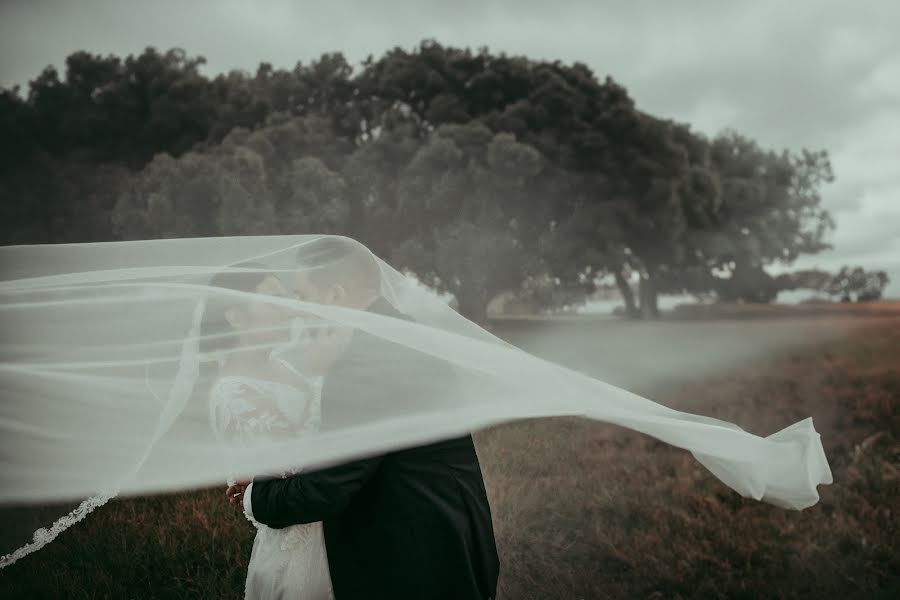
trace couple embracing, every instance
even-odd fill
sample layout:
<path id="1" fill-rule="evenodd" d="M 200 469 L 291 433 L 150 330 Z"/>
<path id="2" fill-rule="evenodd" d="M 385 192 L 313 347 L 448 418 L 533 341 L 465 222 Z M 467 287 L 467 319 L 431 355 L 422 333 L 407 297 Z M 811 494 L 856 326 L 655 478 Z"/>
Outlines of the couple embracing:
<path id="1" fill-rule="evenodd" d="M 277 476 L 258 476 L 252 481 L 233 482 L 226 492 L 227 498 L 257 526 L 247 577 L 245 597 L 270 599 L 439 598 L 495 598 L 499 565 L 487 495 L 471 434 L 452 439 L 367 457 L 320 470 L 305 472 L 301 466 Z M 225 444 L 246 444 L 286 436 L 313 435 L 384 417 L 386 405 L 400 418 L 406 405 L 411 409 L 433 401 L 435 390 L 452 391 L 456 385 L 453 369 L 435 358 L 360 330 L 322 330 L 302 362 L 276 358 L 269 348 L 280 341 L 265 336 L 284 336 L 284 311 L 269 303 L 237 301 L 208 306 L 203 322 L 206 336 L 223 329 L 239 341 L 241 352 L 228 352 L 209 394 L 211 422 L 215 432 Z M 409 319 L 381 295 L 381 272 L 376 259 L 365 247 L 348 238 L 323 237 L 300 247 L 296 257 L 297 268 L 287 285 L 265 270 L 219 273 L 209 285 L 266 295 L 295 296 L 302 301 L 376 313 L 390 318 Z"/>

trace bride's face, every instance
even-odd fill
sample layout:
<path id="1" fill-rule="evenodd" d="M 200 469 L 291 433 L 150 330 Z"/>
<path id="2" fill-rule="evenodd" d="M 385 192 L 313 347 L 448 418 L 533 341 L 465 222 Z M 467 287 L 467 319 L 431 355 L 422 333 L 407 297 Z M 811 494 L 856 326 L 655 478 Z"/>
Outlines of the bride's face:
<path id="1" fill-rule="evenodd" d="M 292 314 L 285 307 L 270 303 L 259 297 L 250 302 L 235 323 L 237 327 L 246 331 L 256 343 L 279 342 L 288 341 L 290 332 L 289 323 Z M 289 294 L 279 279 L 271 275 L 261 281 L 255 288 L 256 293 L 270 296 L 285 297 Z"/>
<path id="2" fill-rule="evenodd" d="M 309 277 L 304 271 L 296 271 L 294 274 L 294 294 L 299 300 L 319 304 L 330 304 L 330 300 Z"/>

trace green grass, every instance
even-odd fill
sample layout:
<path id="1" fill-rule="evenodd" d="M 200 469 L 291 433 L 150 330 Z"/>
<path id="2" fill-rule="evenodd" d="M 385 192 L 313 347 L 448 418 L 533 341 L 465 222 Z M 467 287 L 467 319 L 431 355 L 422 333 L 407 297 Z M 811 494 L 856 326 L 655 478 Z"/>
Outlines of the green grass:
<path id="1" fill-rule="evenodd" d="M 765 436 L 811 414 L 821 435 L 836 481 L 820 488 L 822 502 L 802 512 L 784 510 L 738 496 L 710 475 L 687 453 L 644 436 L 601 423 L 569 418 L 524 421 L 479 432 L 476 437 L 492 506 L 502 563 L 501 592 L 504 598 L 895 598 L 900 590 L 900 342 L 900 320 L 890 320 L 860 328 L 851 335 L 820 342 L 805 350 L 792 350 L 742 364 L 739 370 L 695 380 L 685 378 L 659 385 L 650 396 L 663 403 L 736 422 L 748 430 Z M 222 488 L 185 494 L 113 501 L 46 548 L 0 573 L 0 593 L 15 598 L 240 598 L 254 529 L 224 501 Z"/>

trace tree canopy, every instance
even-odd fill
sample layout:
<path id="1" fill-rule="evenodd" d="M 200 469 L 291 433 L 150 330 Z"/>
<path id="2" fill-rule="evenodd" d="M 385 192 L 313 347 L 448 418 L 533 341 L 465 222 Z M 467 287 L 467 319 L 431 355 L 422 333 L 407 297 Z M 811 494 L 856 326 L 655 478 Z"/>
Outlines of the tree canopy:
<path id="1" fill-rule="evenodd" d="M 765 266 L 823 250 L 833 222 L 821 205 L 821 189 L 833 179 L 827 152 L 770 152 L 733 130 L 709 139 L 683 125 L 639 111 L 625 88 L 609 77 L 599 80 L 587 66 L 450 47 L 428 40 L 412 50 L 395 48 L 354 68 L 337 52 L 288 70 L 261 63 L 255 73 L 233 72 L 210 78 L 199 72 L 205 60 L 176 49 L 161 52 L 153 48 L 126 58 L 78 52 L 68 56 L 62 76 L 50 66 L 30 82 L 28 91 L 0 90 L 0 191 L 4 244 L 189 236 L 323 232 L 350 235 L 430 284 L 455 295 L 464 314 L 482 322 L 490 298 L 505 290 L 539 290 L 544 282 L 589 293 L 598 277 L 610 274 L 622 292 L 630 315 L 656 316 L 656 295 L 667 292 L 717 293 L 724 300 L 769 301 L 778 292 L 778 280 L 765 275 Z M 637 299 L 628 280 L 640 279 Z"/>

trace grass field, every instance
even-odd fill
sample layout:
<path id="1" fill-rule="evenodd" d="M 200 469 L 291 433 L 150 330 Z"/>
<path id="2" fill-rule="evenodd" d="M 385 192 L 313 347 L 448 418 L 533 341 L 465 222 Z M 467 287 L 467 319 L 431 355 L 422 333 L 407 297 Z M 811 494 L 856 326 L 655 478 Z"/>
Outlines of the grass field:
<path id="1" fill-rule="evenodd" d="M 693 323 L 499 324 L 498 334 L 537 354 L 605 378 L 671 406 L 732 421 L 755 434 L 766 435 L 812 415 L 833 469 L 835 484 L 821 487 L 821 503 L 800 513 L 741 498 L 705 471 L 688 453 L 614 426 L 572 418 L 523 421 L 477 432 L 476 439 L 493 510 L 502 566 L 501 595 L 507 598 L 900 598 L 900 318 L 871 317 L 848 324 L 818 318 L 778 322 Z M 62 535 L 57 542 L 0 573 L 0 594 L 18 598 L 240 598 L 253 534 L 251 526 L 224 503 L 221 488 L 178 495 L 115 501 Z"/>

